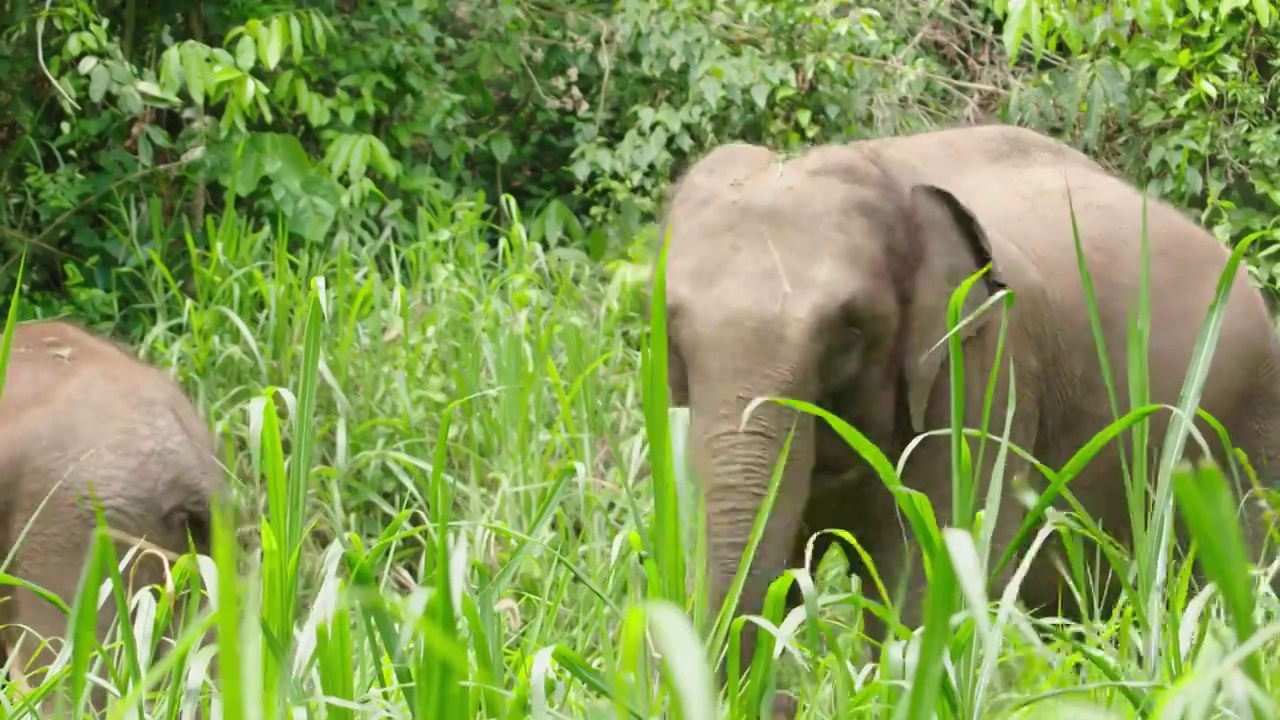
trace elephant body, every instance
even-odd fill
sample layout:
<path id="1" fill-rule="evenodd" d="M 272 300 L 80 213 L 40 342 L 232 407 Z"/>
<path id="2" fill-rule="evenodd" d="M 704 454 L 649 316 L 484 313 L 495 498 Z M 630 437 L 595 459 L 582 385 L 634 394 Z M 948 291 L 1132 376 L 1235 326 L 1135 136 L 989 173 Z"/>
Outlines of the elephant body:
<path id="1" fill-rule="evenodd" d="M 0 552 L 13 556 L 5 572 L 51 591 L 72 605 L 95 526 L 95 505 L 100 503 L 107 526 L 118 533 L 114 551 L 121 560 L 138 539 L 176 555 L 188 551 L 188 533 L 197 552 L 209 554 L 211 502 L 218 497 L 229 498 L 227 476 L 216 456 L 212 434 L 180 387 L 161 371 L 138 360 L 111 343 L 65 321 L 43 321 L 16 325 L 0 402 Z M 27 676 L 51 663 L 67 629 L 67 617 L 54 606 L 25 588 L 6 587 L 0 613 L 5 653 L 18 655 L 14 666 Z M 165 583 L 163 564 L 154 553 L 141 553 L 122 572 L 128 598 L 144 586 Z M 103 642 L 116 615 L 114 600 L 108 597 L 97 618 L 98 641 Z M 93 685 L 91 703 L 100 708 L 105 701 L 105 692 Z M 175 609 L 175 621 L 182 620 L 181 602 Z M 24 627 L 35 631 L 39 637 L 24 636 Z M 50 644 L 35 653 L 43 637 Z"/>
<path id="2" fill-rule="evenodd" d="M 1017 393 L 1009 440 L 1055 470 L 1114 419 L 1092 333 L 1074 245 L 1071 205 L 1092 279 L 1120 412 L 1128 411 L 1128 324 L 1138 311 L 1144 195 L 1077 150 L 1029 130 L 994 124 L 817 147 L 786 160 L 761 147 L 738 143 L 719 146 L 689 168 L 672 189 L 664 222 L 670 238 L 666 272 L 671 402 L 691 408 L 691 455 L 706 496 L 711 603 L 718 610 L 740 561 L 786 435 L 796 428 L 781 487 L 740 599 L 737 613 L 759 613 L 768 585 L 788 567 L 800 567 L 807 535 L 828 528 L 844 529 L 859 541 L 890 588 L 915 543 L 890 494 L 866 464 L 823 422 L 772 403 L 761 404 L 742 425 L 745 405 L 758 396 L 790 397 L 817 404 L 853 425 L 894 461 L 917 434 L 951 426 L 947 345 L 928 351 L 946 333 L 946 304 L 954 288 L 990 261 L 992 269 L 970 289 L 966 315 L 1004 285 L 1017 293 L 1009 318 L 988 432 L 1003 434 L 1010 366 L 1015 372 Z M 1151 197 L 1146 203 L 1150 258 L 1149 400 L 1176 406 L 1198 333 L 1230 253 L 1221 243 L 1175 208 Z M 1274 486 L 1280 442 L 1280 349 L 1264 299 L 1240 269 L 1234 283 L 1200 406 L 1220 421 L 1266 483 Z M 1068 486 L 1095 520 L 1122 543 L 1132 540 L 1120 460 L 1114 441 Z M 978 429 L 1001 324 L 998 304 L 964 330 L 965 426 Z M 928 496 L 940 526 L 951 524 L 952 498 L 949 437 L 924 438 L 906 461 L 902 481 Z M 1033 562 L 1019 597 L 1031 609 L 1056 610 L 1060 587 L 1052 540 Z M 992 549 L 997 558 L 1025 516 L 1008 482 L 1015 472 L 1042 490 L 1044 477 L 1011 453 Z M 924 579 L 918 552 L 910 567 L 902 618 L 910 627 L 919 623 Z M 1258 550 L 1265 532 L 1260 510 L 1249 501 L 1245 524 L 1252 549 Z M 975 496 L 981 508 L 998 441 L 988 440 Z M 1157 452 L 1171 414 L 1152 415 L 1150 453 Z M 856 554 L 846 553 L 869 595 L 875 588 Z M 1221 464 L 1227 461 L 1213 431 L 1197 422 Z M 750 622 L 743 643 L 746 663 L 755 641 Z M 829 533 L 816 541 L 815 560 L 831 541 Z M 1199 446 L 1189 439 L 1184 457 L 1198 456 Z M 1063 609 L 1080 612 L 1063 592 Z M 1002 586 L 1016 562 L 996 582 Z"/>

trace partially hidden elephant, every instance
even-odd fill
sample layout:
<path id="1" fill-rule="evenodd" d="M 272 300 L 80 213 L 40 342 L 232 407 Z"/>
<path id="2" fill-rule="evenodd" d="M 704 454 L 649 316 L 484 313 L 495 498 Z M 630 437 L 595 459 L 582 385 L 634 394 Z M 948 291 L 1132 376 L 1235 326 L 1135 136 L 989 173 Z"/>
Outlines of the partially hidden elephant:
<path id="1" fill-rule="evenodd" d="M 950 427 L 949 359 L 945 337 L 948 299 L 959 284 L 990 262 L 990 270 L 969 290 L 966 315 L 1004 286 L 1014 291 L 988 431 L 997 438 L 1004 434 L 1010 366 L 1017 384 L 1009 440 L 1055 470 L 1113 419 L 1079 273 L 1068 194 L 1092 280 L 1118 402 L 1128 410 L 1128 323 L 1137 316 L 1144 195 L 1082 153 L 1034 131 L 1003 125 L 984 125 L 815 147 L 788 159 L 755 144 L 721 144 L 688 168 L 672 187 L 659 228 L 670 243 L 665 269 L 671 403 L 691 408 L 690 455 L 705 496 L 710 602 L 718 610 L 745 550 L 785 439 L 795 429 L 779 492 L 740 597 L 738 614 L 760 613 L 768 585 L 789 567 L 801 567 L 807 536 L 830 527 L 855 536 L 887 582 L 909 566 L 901 618 L 908 627 L 919 626 L 925 582 L 917 545 L 889 492 L 867 464 L 821 419 L 769 402 L 758 405 L 743 425 L 744 408 L 756 397 L 788 397 L 816 404 L 850 423 L 894 461 L 919 433 Z M 1176 406 L 1199 332 L 1230 251 L 1176 208 L 1150 197 L 1147 202 L 1151 294 L 1149 384 L 1150 401 Z M 1235 278 L 1200 405 L 1222 423 L 1266 485 L 1274 484 L 1280 443 L 1280 347 L 1262 295 L 1240 270 Z M 1132 542 L 1118 445 L 1114 441 L 1068 486 L 1094 520 L 1121 542 Z M 981 428 L 983 400 L 994 364 L 1002 310 L 997 304 L 963 330 L 966 427 Z M 906 461 L 901 481 L 928 496 L 940 527 L 952 523 L 950 439 L 944 434 L 923 439 Z M 1034 561 L 1018 595 L 1028 608 L 1080 610 L 1061 588 L 1052 539 Z M 1006 489 L 992 539 L 996 558 L 1010 542 L 1026 512 Z M 1267 531 L 1258 501 L 1244 503 L 1249 547 L 1258 551 Z M 983 467 L 974 470 L 981 507 L 999 441 L 988 439 Z M 1043 490 L 1043 475 L 1010 452 L 1004 478 L 1019 474 Z M 879 600 L 859 556 L 846 552 L 868 595 Z M 1153 452 L 1166 431 L 1171 412 L 1152 415 Z M 1227 461 L 1212 429 L 1197 421 L 1221 465 Z M 743 639 L 744 669 L 755 643 L 755 626 L 748 622 Z M 817 559 L 833 538 L 826 533 L 814 544 Z M 1188 439 L 1184 458 L 1196 459 L 1201 447 Z M 995 582 L 1002 589 L 1016 561 Z"/>
<path id="2" fill-rule="evenodd" d="M 0 404 L 0 554 L 12 558 L 5 572 L 54 593 L 71 606 L 80 580 L 99 506 L 114 537 L 117 561 L 141 538 L 143 549 L 121 573 L 128 599 L 141 587 L 164 584 L 164 569 L 155 547 L 177 556 L 192 547 L 202 555 L 210 552 L 212 502 L 231 499 L 229 478 L 216 453 L 212 434 L 180 387 L 164 373 L 130 355 L 110 341 L 67 321 L 39 321 L 16 324 Z M 0 640 L 29 687 L 37 685 L 68 631 L 68 618 L 62 611 L 26 588 L 7 586 L 0 604 Z M 98 615 L 97 636 L 102 643 L 116 617 L 116 601 L 108 597 Z M 106 692 L 91 684 L 90 704 L 99 709 L 106 705 Z M 171 628 L 182 622 L 184 602 L 179 599 Z M 23 636 L 28 628 L 40 637 Z"/>

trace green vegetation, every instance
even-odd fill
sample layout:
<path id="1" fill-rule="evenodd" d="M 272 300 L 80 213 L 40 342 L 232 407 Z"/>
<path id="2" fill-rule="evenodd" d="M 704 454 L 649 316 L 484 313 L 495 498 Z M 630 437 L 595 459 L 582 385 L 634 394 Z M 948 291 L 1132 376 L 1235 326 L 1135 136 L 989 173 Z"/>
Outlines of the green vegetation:
<path id="1" fill-rule="evenodd" d="M 0 15 L 0 286 L 11 319 L 68 314 L 136 344 L 142 357 L 173 370 L 220 432 L 259 525 L 260 551 L 241 552 L 223 521 L 214 560 L 177 575 L 217 589 L 220 679 L 202 683 L 212 648 L 132 663 L 114 646 L 95 672 L 128 695 L 109 712 L 118 719 L 153 689 L 150 717 L 180 718 L 188 681 L 227 718 L 283 717 L 295 707 L 326 718 L 709 718 L 716 688 L 706 647 L 734 647 L 740 619 L 707 642 L 717 609 L 702 606 L 695 512 L 682 466 L 681 413 L 666 410 L 662 339 L 641 320 L 654 210 L 671 175 L 714 142 L 742 138 L 786 147 L 982 119 L 1017 121 L 1065 138 L 1154 191 L 1193 210 L 1250 265 L 1262 286 L 1279 291 L 1280 118 L 1275 115 L 1278 37 L 1271 0 L 1091 4 L 992 0 L 922 4 L 734 0 L 727 3 L 320 2 L 286 6 L 254 0 L 216 5 L 158 0 L 3 0 Z M 810 718 L 1035 717 L 1276 717 L 1276 622 L 1254 612 L 1275 607 L 1275 598 L 1247 573 L 1218 471 L 1167 466 L 1138 470 L 1156 481 L 1149 497 L 1135 496 L 1144 527 L 1118 614 L 1046 641 L 1011 604 L 975 583 L 995 564 L 980 531 L 929 528 L 927 512 L 915 517 L 921 543 L 937 548 L 928 619 L 917 650 L 880 653 L 856 633 L 860 598 L 837 556 L 775 584 L 765 619 L 790 635 L 776 663 L 762 656 L 726 704 L 731 718 L 747 718 L 775 686 L 800 696 Z M 1176 496 L 1215 588 L 1203 591 L 1151 523 L 1172 520 Z M 1086 516 L 1050 510 L 1055 527 L 1095 554 L 1101 542 Z M 782 618 L 780 601 L 790 581 L 802 586 L 814 616 Z M 78 643 L 63 672 L 101 659 L 91 646 Z M 1110 435 L 1153 411 L 1137 396 Z M 129 640 L 144 648 L 162 614 L 141 620 Z M 107 576 L 103 562 L 92 564 L 87 586 Z M 1102 541 L 1113 565 L 1132 558 Z M 88 618 L 83 603 L 71 607 L 74 628 Z M 1026 539 L 1035 548 L 1052 529 L 1033 529 Z M 1051 468 L 1063 484 L 1079 467 Z M 887 483 L 897 458 L 880 458 Z"/>

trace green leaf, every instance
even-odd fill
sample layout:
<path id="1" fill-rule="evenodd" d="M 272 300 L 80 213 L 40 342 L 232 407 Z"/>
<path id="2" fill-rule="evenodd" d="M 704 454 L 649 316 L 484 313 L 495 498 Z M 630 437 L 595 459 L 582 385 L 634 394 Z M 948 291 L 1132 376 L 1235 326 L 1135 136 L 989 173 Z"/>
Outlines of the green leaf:
<path id="1" fill-rule="evenodd" d="M 303 179 L 300 188 L 301 192 L 295 213 L 289 219 L 290 228 L 312 243 L 323 241 L 335 221 L 340 200 L 337 184 L 331 179 L 314 173 Z"/>
<path id="2" fill-rule="evenodd" d="M 1196 84 L 1206 95 L 1213 99 L 1217 99 L 1218 93 L 1217 89 L 1205 77 L 1197 77 Z"/>
<path id="3" fill-rule="evenodd" d="M 1157 74 L 1157 85 L 1165 85 L 1173 81 L 1178 75 L 1180 68 L 1176 66 L 1166 66 L 1161 68 Z"/>
<path id="4" fill-rule="evenodd" d="M 265 154 L 262 147 L 263 143 L 262 137 L 258 135 L 252 135 L 244 140 L 238 149 L 237 156 L 234 162 L 234 172 L 228 187 L 238 196 L 245 196 L 252 192 L 257 186 L 265 172 L 264 164 L 262 160 Z"/>
<path id="5" fill-rule="evenodd" d="M 265 27 L 261 34 L 265 40 L 262 50 L 262 60 L 267 69 L 274 70 L 279 63 L 283 56 L 285 44 L 287 40 L 288 27 L 285 21 L 278 17 Z"/>
<path id="6" fill-rule="evenodd" d="M 180 54 L 183 73 L 189 94 L 198 106 L 203 106 L 205 98 L 207 64 L 203 55 L 195 43 L 184 43 L 181 47 Z"/>
<path id="7" fill-rule="evenodd" d="M 1244 646 L 1257 631 L 1254 615 L 1254 600 L 1243 533 L 1236 516 L 1236 503 L 1221 471 L 1211 463 L 1180 467 L 1173 474 L 1174 490 L 1178 507 L 1195 542 L 1199 563 L 1207 577 L 1217 586 L 1239 643 Z M 1243 659 L 1245 673 L 1255 682 L 1261 682 L 1262 670 L 1257 652 L 1251 652 Z"/>
<path id="8" fill-rule="evenodd" d="M 569 214 L 567 207 L 557 199 L 551 200 L 543 217 L 545 237 L 549 244 L 554 245 L 563 236 L 564 222 L 561 214 Z"/>
<path id="9" fill-rule="evenodd" d="M 353 184 L 359 181 L 359 179 L 365 176 L 369 160 L 369 146 L 364 136 L 355 136 L 352 143 L 347 172 L 349 182 Z"/>
<path id="10" fill-rule="evenodd" d="M 1258 21 L 1262 28 L 1268 28 L 1270 23 L 1270 0 L 1252 0 L 1252 4 L 1257 17 Z"/>
<path id="11" fill-rule="evenodd" d="M 1008 13 L 1004 20 L 1004 25 L 1002 36 L 1006 52 L 1009 54 L 1011 63 L 1017 60 L 1022 40 L 1024 36 L 1028 31 L 1033 29 L 1033 11 L 1036 0 L 1010 0 L 1008 7 Z"/>
<path id="12" fill-rule="evenodd" d="M 299 139 L 294 135 L 282 133 L 261 133 L 254 136 L 261 141 L 261 156 L 265 172 L 276 182 L 288 184 L 292 187 L 297 187 L 305 177 L 313 172 L 313 166 Z"/>
<path id="13" fill-rule="evenodd" d="M 489 146 L 491 151 L 499 164 L 505 164 L 509 158 L 513 150 L 513 144 L 508 134 L 502 132 L 494 134 L 490 139 Z"/>
<path id="14" fill-rule="evenodd" d="M 647 617 L 650 636 L 663 658 L 663 670 L 673 689 L 675 698 L 681 709 L 681 716 L 690 720 L 713 720 L 716 716 L 716 687 L 696 630 L 689 618 L 679 607 L 664 599 L 653 599 L 648 602 Z"/>
<path id="15" fill-rule="evenodd" d="M 372 135 L 367 135 L 371 163 L 374 168 L 386 177 L 395 178 L 398 173 L 398 163 L 391 155 L 390 151 L 382 140 Z"/>
<path id="16" fill-rule="evenodd" d="M 248 72 L 254 65 L 256 50 L 256 45 L 253 39 L 249 35 L 245 34 L 240 37 L 236 45 L 235 52 L 235 59 L 236 65 L 241 71 Z"/>
<path id="17" fill-rule="evenodd" d="M 154 165 L 154 150 L 151 142 L 146 133 L 142 133 L 137 138 L 137 151 L 139 160 L 144 167 L 151 167 Z"/>
<path id="18" fill-rule="evenodd" d="M 139 80 L 134 87 L 138 93 L 149 98 L 169 103 L 178 104 L 179 99 L 165 92 L 160 86 L 153 82 L 144 80 Z"/>
<path id="19" fill-rule="evenodd" d="M 334 138 L 327 149 L 324 158 L 324 163 L 328 166 L 330 174 L 335 178 L 341 175 L 344 170 L 349 164 L 354 145 L 354 136 L 343 134 Z"/>
<path id="20" fill-rule="evenodd" d="M 300 64 L 302 61 L 303 37 L 303 33 L 301 25 L 295 14 L 288 17 L 289 42 L 292 58 L 295 64 Z"/>
<path id="21" fill-rule="evenodd" d="M 766 105 L 769 93 L 769 87 L 761 82 L 753 85 L 750 92 L 753 99 L 759 107 L 763 109 Z"/>
<path id="22" fill-rule="evenodd" d="M 327 34 L 323 16 L 317 12 L 313 12 L 308 14 L 312 26 L 313 36 L 316 47 L 321 54 L 326 52 L 327 43 L 326 38 Z"/>
<path id="23" fill-rule="evenodd" d="M 97 64 L 90 72 L 90 77 L 89 96 L 92 102 L 96 103 L 101 102 L 105 95 L 107 90 L 110 78 L 110 74 L 105 66 L 101 64 Z"/>
<path id="24" fill-rule="evenodd" d="M 175 98 L 181 86 L 183 70 L 180 50 L 176 47 L 171 47 L 162 54 L 159 76 L 159 86 L 164 94 Z"/>
<path id="25" fill-rule="evenodd" d="M 500 67 L 500 62 L 495 54 L 487 53 L 478 53 L 476 68 L 480 79 L 484 81 L 488 81 L 496 75 Z"/>

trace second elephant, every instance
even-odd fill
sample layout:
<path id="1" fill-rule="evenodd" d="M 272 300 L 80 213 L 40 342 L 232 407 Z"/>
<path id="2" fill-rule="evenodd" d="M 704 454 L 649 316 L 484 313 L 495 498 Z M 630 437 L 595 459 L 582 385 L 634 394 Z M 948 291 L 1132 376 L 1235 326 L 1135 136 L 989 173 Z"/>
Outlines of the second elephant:
<path id="1" fill-rule="evenodd" d="M 144 549 L 121 572 L 125 597 L 131 600 L 138 589 L 167 582 L 162 556 L 192 550 L 209 555 L 213 504 L 224 500 L 237 513 L 227 472 L 219 461 L 212 432 L 178 384 L 159 369 L 145 363 L 111 341 L 66 321 L 37 321 L 15 326 L 0 408 L 0 555 L 13 555 L 6 571 L 72 604 L 81 581 L 99 510 L 114 538 L 117 562 L 142 540 Z M 26 682 L 39 687 L 65 638 L 69 620 L 59 607 L 21 585 L 0 591 L 0 644 Z M 115 599 L 108 597 L 97 614 L 96 642 L 106 642 L 113 622 L 131 620 L 117 617 Z M 167 633 L 171 640 L 185 621 L 185 599 L 180 597 Z M 107 705 L 109 693 L 95 683 L 90 688 L 90 704 L 99 711 Z M 48 695 L 41 710 L 48 713 L 56 698 Z M 211 629 L 204 641 L 215 639 Z"/>

